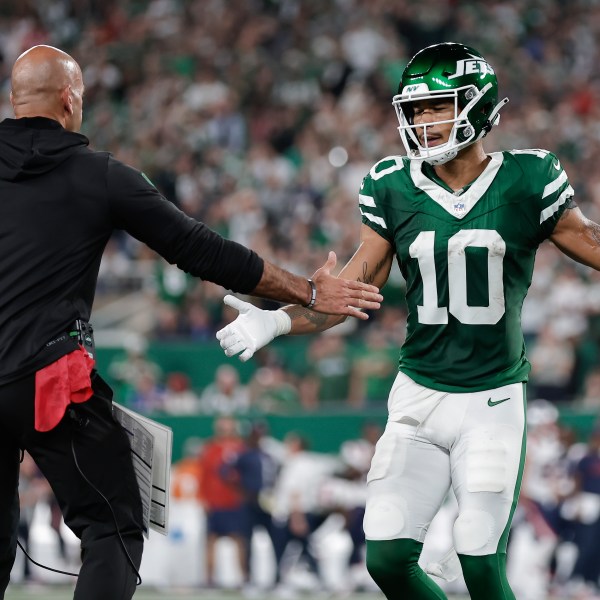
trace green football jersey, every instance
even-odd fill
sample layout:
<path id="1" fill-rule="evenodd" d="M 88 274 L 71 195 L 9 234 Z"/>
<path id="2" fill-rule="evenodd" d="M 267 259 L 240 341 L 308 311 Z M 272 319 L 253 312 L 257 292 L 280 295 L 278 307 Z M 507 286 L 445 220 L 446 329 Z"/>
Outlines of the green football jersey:
<path id="1" fill-rule="evenodd" d="M 491 159 L 484 172 L 464 190 L 454 193 L 436 178 L 430 166 L 401 156 L 390 156 L 375 164 L 363 181 L 359 197 L 362 221 L 393 245 L 401 271 L 406 281 L 408 316 L 406 340 L 401 350 L 399 369 L 423 386 L 444 391 L 478 391 L 527 380 L 530 367 L 526 357 L 521 324 L 521 308 L 531 282 L 536 249 L 548 237 L 573 196 L 573 190 L 556 156 L 546 150 L 520 150 L 490 154 Z M 424 173 L 422 167 L 429 169 L 430 178 Z"/>

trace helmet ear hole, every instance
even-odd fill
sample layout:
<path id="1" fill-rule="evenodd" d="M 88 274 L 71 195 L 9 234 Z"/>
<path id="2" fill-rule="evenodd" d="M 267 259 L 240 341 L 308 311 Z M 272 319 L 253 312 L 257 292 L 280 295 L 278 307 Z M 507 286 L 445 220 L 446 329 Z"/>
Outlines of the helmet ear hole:
<path id="1" fill-rule="evenodd" d="M 485 115 L 489 117 L 494 107 L 493 103 L 489 102 L 482 107 L 481 112 Z M 493 125 L 492 121 L 488 118 L 483 124 L 482 129 L 486 136 L 492 129 Z"/>
<path id="2" fill-rule="evenodd" d="M 493 109 L 494 105 L 492 102 L 486 102 L 482 107 L 481 112 L 486 115 L 489 115 Z"/>

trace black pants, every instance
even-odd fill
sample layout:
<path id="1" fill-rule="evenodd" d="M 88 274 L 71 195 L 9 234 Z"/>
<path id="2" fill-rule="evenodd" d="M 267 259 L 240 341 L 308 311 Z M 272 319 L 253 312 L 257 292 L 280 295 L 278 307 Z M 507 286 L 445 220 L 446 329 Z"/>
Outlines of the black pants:
<path id="1" fill-rule="evenodd" d="M 573 578 L 580 578 L 592 585 L 597 589 L 599 584 L 600 572 L 600 557 L 598 554 L 598 542 L 600 535 L 600 518 L 596 522 L 589 524 L 577 523 L 575 530 L 575 536 L 574 541 L 578 548 L 578 555 L 571 576 Z"/>
<path id="2" fill-rule="evenodd" d="M 74 595 L 74 600 L 129 600 L 136 590 L 136 575 L 125 554 L 116 532 L 115 522 L 108 505 L 84 478 L 76 467 L 75 458 L 84 475 L 109 500 L 125 545 L 134 564 L 139 569 L 143 547 L 141 502 L 133 468 L 127 436 L 111 415 L 112 390 L 95 372 L 92 381 L 94 395 L 85 403 L 71 405 L 61 422 L 52 431 L 41 433 L 34 430 L 34 375 L 0 387 L 0 517 L 0 600 L 3 600 L 15 556 L 19 515 L 18 482 L 20 448 L 28 451 L 50 484 L 58 501 L 66 523 L 81 540 L 82 564 Z"/>
<path id="3" fill-rule="evenodd" d="M 326 519 L 327 515 L 309 513 L 305 513 L 305 517 L 308 525 L 306 535 L 296 535 L 290 527 L 289 521 L 284 522 L 273 520 L 272 527 L 273 532 L 272 537 L 276 562 L 276 583 L 280 583 L 282 579 L 282 561 L 286 548 L 291 541 L 298 541 L 301 547 L 301 551 L 300 558 L 304 558 L 310 571 L 320 578 L 318 563 L 310 548 L 310 537 L 323 523 Z"/>
<path id="4" fill-rule="evenodd" d="M 244 518 L 244 542 L 246 550 L 246 572 L 251 580 L 252 546 L 252 540 L 255 528 L 263 526 L 270 538 L 274 549 L 275 545 L 273 534 L 272 516 L 262 508 L 257 500 L 254 499 L 245 501 L 242 507 Z"/>

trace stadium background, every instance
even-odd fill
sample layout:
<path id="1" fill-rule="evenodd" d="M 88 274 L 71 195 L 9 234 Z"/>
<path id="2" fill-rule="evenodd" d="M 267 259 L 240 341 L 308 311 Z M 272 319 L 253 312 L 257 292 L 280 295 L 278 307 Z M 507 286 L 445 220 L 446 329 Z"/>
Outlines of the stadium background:
<path id="1" fill-rule="evenodd" d="M 600 28 L 600 5 L 592 0 L 540 0 L 473 2 L 453 0 L 334 0 L 322 3 L 316 0 L 0 0 L 0 117 L 9 117 L 10 67 L 20 52 L 39 42 L 55 45 L 71 53 L 82 66 L 86 88 L 83 131 L 95 149 L 109 150 L 118 158 L 144 171 L 170 201 L 226 236 L 248 245 L 265 257 L 298 273 L 310 274 L 325 261 L 327 250 L 335 249 L 341 266 L 356 248 L 360 220 L 356 204 L 361 179 L 373 163 L 388 154 L 403 153 L 390 100 L 406 62 L 421 47 L 441 41 L 458 41 L 478 48 L 497 70 L 501 93 L 511 98 L 500 124 L 486 143 L 486 150 L 541 147 L 552 150 L 561 158 L 584 214 L 600 222 L 600 172 L 596 167 L 600 138 L 598 35 Z M 281 440 L 288 431 L 302 431 L 315 451 L 334 454 L 345 440 L 359 437 L 364 421 L 384 424 L 386 396 L 404 329 L 403 283 L 396 267 L 384 291 L 385 305 L 366 323 L 348 323 L 323 337 L 281 340 L 246 364 L 223 357 L 213 333 L 236 315 L 222 304 L 223 289 L 196 281 L 175 270 L 131 237 L 119 233 L 111 240 L 102 263 L 93 320 L 97 335 L 99 368 L 115 388 L 117 400 L 174 427 L 174 460 L 179 460 L 210 435 L 216 414 L 231 413 L 245 420 L 266 418 L 273 437 Z M 594 428 L 600 400 L 600 276 L 564 259 L 549 243 L 541 247 L 523 319 L 533 372 L 528 397 L 546 399 L 560 411 L 560 424 L 572 429 L 574 443 L 585 444 Z"/>

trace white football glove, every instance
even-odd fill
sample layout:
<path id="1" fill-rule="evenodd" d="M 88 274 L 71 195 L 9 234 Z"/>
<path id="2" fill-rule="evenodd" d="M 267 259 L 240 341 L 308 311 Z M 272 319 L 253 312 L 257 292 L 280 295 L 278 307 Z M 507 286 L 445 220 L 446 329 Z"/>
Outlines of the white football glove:
<path id="1" fill-rule="evenodd" d="M 223 300 L 225 304 L 239 311 L 238 317 L 232 322 L 215 334 L 226 355 L 230 357 L 239 354 L 240 361 L 245 362 L 252 357 L 254 353 L 278 336 L 288 334 L 291 328 L 291 319 L 286 312 L 280 309 L 272 311 L 260 309 L 231 295 L 226 295 Z"/>

